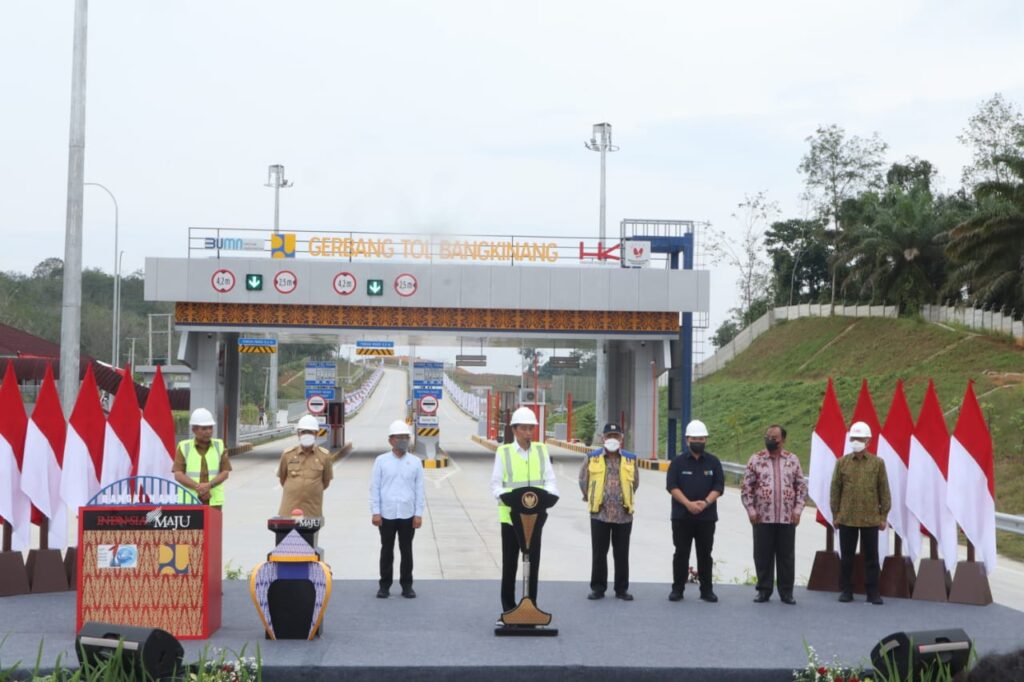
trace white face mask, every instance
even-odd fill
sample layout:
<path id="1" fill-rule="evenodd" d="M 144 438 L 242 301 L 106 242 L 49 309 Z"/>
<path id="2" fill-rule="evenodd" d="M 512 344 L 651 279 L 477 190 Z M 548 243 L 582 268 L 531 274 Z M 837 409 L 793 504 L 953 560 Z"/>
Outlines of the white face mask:
<path id="1" fill-rule="evenodd" d="M 865 443 L 858 441 L 851 441 L 851 449 L 853 453 L 860 453 L 865 449 L 866 445 Z"/>
<path id="2" fill-rule="evenodd" d="M 619 439 L 609 438 L 604 441 L 604 449 L 609 452 L 617 452 L 621 445 Z"/>
<path id="3" fill-rule="evenodd" d="M 299 436 L 299 442 L 302 447 L 306 448 L 310 448 L 315 444 L 316 440 L 315 435 L 311 434 L 303 434 Z"/>

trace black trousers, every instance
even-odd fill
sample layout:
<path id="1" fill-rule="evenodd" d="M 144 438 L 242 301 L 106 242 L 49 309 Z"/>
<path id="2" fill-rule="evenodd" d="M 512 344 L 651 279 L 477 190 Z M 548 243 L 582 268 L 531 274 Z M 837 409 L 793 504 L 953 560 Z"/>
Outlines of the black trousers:
<path id="1" fill-rule="evenodd" d="M 590 586 L 592 591 L 603 594 L 607 591 L 608 573 L 607 553 L 610 545 L 612 548 L 615 574 L 614 579 L 614 590 L 617 595 L 626 592 L 629 586 L 629 547 L 632 523 L 610 523 L 591 518 L 592 564 L 592 569 Z"/>
<path id="2" fill-rule="evenodd" d="M 513 525 L 501 523 L 502 555 L 501 601 L 503 611 L 507 611 L 515 607 L 517 603 L 515 596 L 516 579 L 521 558 L 521 550 Z M 535 533 L 532 539 L 531 560 L 531 572 L 527 588 L 527 594 L 536 604 L 541 548 L 541 535 Z"/>
<path id="3" fill-rule="evenodd" d="M 768 595 L 772 594 L 777 572 L 779 594 L 784 597 L 792 595 L 795 576 L 795 536 L 796 526 L 792 524 L 770 523 L 755 523 L 753 527 L 753 547 L 754 559 L 757 576 L 757 591 Z"/>
<path id="4" fill-rule="evenodd" d="M 400 562 L 400 575 L 399 582 L 403 590 L 411 587 L 413 582 L 413 557 L 412 544 L 415 530 L 412 526 L 412 517 L 405 519 L 383 519 L 379 529 L 381 538 L 380 569 L 380 588 L 389 589 L 393 582 L 394 542 L 397 534 L 401 557 Z"/>
<path id="5" fill-rule="evenodd" d="M 675 549 L 673 560 L 673 591 L 683 592 L 689 576 L 689 557 L 692 543 L 696 545 L 697 565 L 701 595 L 712 591 L 713 578 L 712 573 L 713 566 L 712 553 L 716 521 L 699 521 L 690 519 L 678 520 L 672 519 L 673 542 Z"/>
<path id="6" fill-rule="evenodd" d="M 878 526 L 863 527 L 845 526 L 839 526 L 839 535 L 841 555 L 841 587 L 844 592 L 853 592 L 852 577 L 855 556 L 859 537 L 860 543 L 860 550 L 865 562 L 865 590 L 868 595 L 874 595 L 878 593 L 879 566 L 878 545 Z"/>

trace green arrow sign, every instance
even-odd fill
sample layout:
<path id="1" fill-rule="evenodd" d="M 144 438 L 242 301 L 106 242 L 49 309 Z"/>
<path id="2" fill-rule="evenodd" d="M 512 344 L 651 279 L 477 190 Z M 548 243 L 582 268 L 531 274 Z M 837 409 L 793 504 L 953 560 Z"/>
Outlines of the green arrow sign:
<path id="1" fill-rule="evenodd" d="M 248 274 L 246 277 L 246 290 L 251 291 L 261 291 L 263 287 L 263 276 L 260 274 Z"/>
<path id="2" fill-rule="evenodd" d="M 367 294 L 370 296 L 381 296 L 383 293 L 383 280 L 379 279 L 369 279 L 367 282 Z"/>

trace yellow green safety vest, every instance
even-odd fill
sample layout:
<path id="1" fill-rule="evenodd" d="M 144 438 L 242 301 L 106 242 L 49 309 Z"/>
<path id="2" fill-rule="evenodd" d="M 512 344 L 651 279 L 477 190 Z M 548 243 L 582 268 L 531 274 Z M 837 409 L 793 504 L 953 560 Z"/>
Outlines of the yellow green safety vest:
<path id="1" fill-rule="evenodd" d="M 601 449 L 594 452 L 589 455 L 588 471 L 589 475 L 589 488 L 588 492 L 589 508 L 590 513 L 598 513 L 603 499 L 606 470 L 605 451 Z M 622 450 L 620 454 L 620 465 L 619 472 L 623 506 L 628 514 L 632 515 L 634 511 L 633 496 L 633 486 L 636 475 L 636 463 L 637 459 L 636 454 Z"/>
<path id="2" fill-rule="evenodd" d="M 515 444 L 506 444 L 499 447 L 496 454 L 501 458 L 503 466 L 503 491 L 508 492 L 515 489 L 525 487 L 533 487 L 544 488 L 544 475 L 545 467 L 550 458 L 546 445 L 536 442 L 532 442 L 528 457 L 525 461 L 518 453 Z M 498 509 L 499 513 L 499 522 L 511 525 L 511 517 L 510 508 L 499 501 Z"/>
<path id="3" fill-rule="evenodd" d="M 185 461 L 185 474 L 194 481 L 199 482 L 201 474 L 201 469 L 203 456 L 199 454 L 195 447 L 195 438 L 179 442 L 177 447 L 183 454 Z M 209 480 L 212 481 L 219 473 L 219 463 L 224 449 L 224 445 L 221 439 L 212 438 L 210 444 L 205 454 Z M 209 506 L 221 507 L 224 502 L 223 484 L 211 488 Z M 178 490 L 178 503 L 187 504 L 188 499 L 184 491 Z"/>

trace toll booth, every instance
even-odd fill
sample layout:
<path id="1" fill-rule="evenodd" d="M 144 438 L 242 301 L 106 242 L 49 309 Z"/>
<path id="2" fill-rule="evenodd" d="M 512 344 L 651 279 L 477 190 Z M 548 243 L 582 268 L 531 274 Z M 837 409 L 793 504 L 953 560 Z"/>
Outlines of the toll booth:
<path id="1" fill-rule="evenodd" d="M 328 403 L 327 416 L 327 424 L 330 434 L 330 447 L 334 450 L 345 446 L 346 442 L 345 437 L 345 403 L 343 398 L 341 401 L 331 401 Z"/>
<path id="2" fill-rule="evenodd" d="M 526 407 L 533 411 L 537 418 L 538 424 L 537 439 L 541 441 L 545 440 L 547 408 L 544 389 L 521 388 L 513 390 L 499 391 L 496 402 L 497 418 L 497 432 L 499 442 L 508 443 L 514 440 L 510 425 L 511 415 L 518 407 Z"/>

